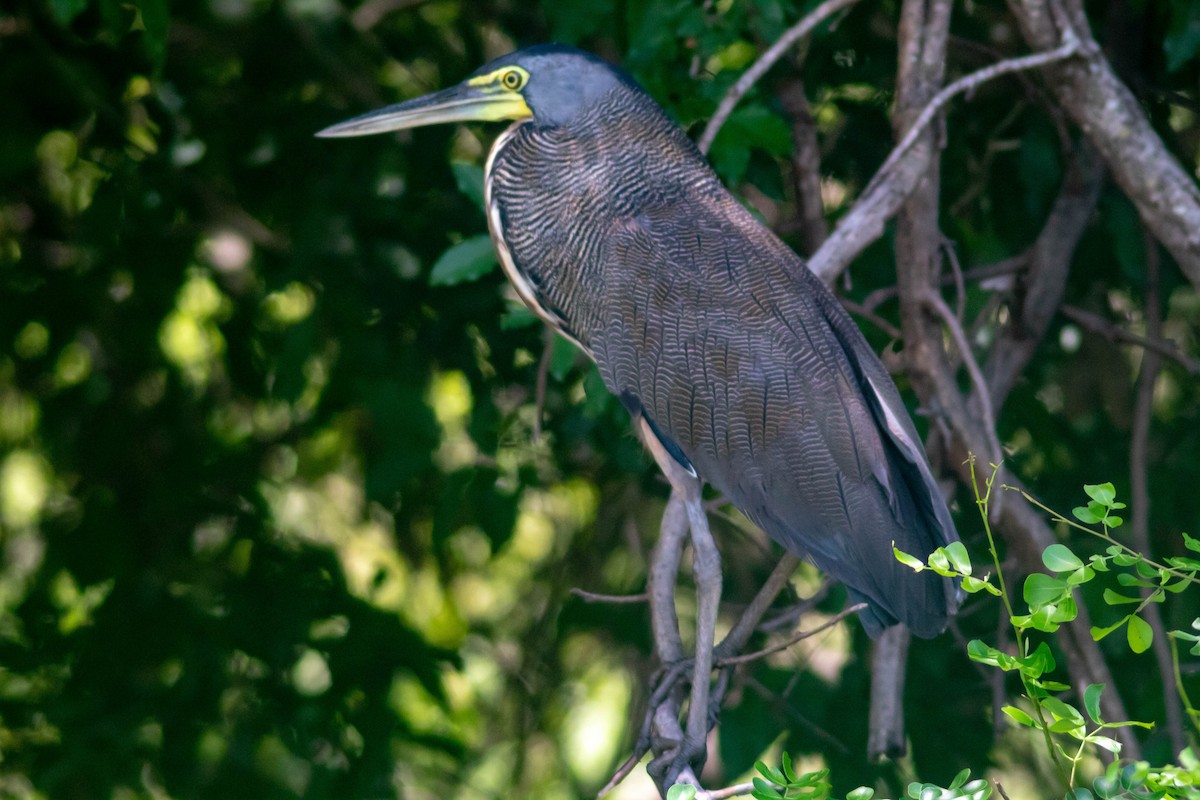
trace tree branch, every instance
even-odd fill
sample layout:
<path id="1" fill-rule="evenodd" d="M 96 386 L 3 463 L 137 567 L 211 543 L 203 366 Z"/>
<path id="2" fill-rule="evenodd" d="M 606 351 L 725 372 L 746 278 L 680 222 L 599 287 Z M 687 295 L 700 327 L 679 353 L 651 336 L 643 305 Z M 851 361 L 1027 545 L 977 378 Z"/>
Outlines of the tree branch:
<path id="1" fill-rule="evenodd" d="M 957 94 L 975 89 L 984 82 L 1000 76 L 1069 58 L 1077 52 L 1078 44 L 1067 42 L 1052 50 L 999 62 L 959 79 L 929 99 L 925 109 L 913 115 L 913 122 L 904 129 L 906 133 L 876 173 L 854 206 L 808 263 L 809 268 L 827 284 L 832 282 L 862 250 L 882 235 L 884 224 L 897 213 L 901 205 L 918 184 L 932 155 L 932 141 L 927 148 L 913 150 L 931 120 Z"/>
<path id="2" fill-rule="evenodd" d="M 1133 202 L 1146 225 L 1167 248 L 1192 284 L 1200 289 L 1200 193 L 1195 180 L 1171 155 L 1130 90 L 1121 82 L 1091 34 L 1080 0 L 1047 0 L 1007 0 L 1029 46 L 1041 50 L 1059 41 L 1061 35 L 1074 33 L 1086 58 L 1046 67 L 1046 83 L 1098 151 L 1118 185 Z"/>
<path id="3" fill-rule="evenodd" d="M 1072 305 L 1064 304 L 1059 309 L 1060 313 L 1090 331 L 1101 335 L 1110 341 L 1118 341 L 1136 345 L 1156 353 L 1177 363 L 1190 374 L 1195 375 L 1200 374 L 1200 360 L 1194 359 L 1181 352 L 1170 340 L 1158 339 L 1140 335 L 1124 328 L 1093 312 Z"/>
<path id="4" fill-rule="evenodd" d="M 788 49 L 832 15 L 854 4 L 859 0 L 827 0 L 790 28 L 740 76 L 722 99 L 696 144 L 702 153 L 707 153 L 720 130 L 740 100 L 767 71 L 786 53 Z"/>
<path id="5" fill-rule="evenodd" d="M 1150 498 L 1147 467 L 1149 437 L 1153 414 L 1154 387 L 1161 368 L 1161 357 L 1153 351 L 1146 351 L 1143 355 L 1137 383 L 1134 417 L 1130 445 L 1131 511 L 1131 529 L 1134 546 L 1149 558 L 1153 557 L 1149 527 Z M 1180 699 L 1174 678 L 1173 661 L 1160 606 L 1156 603 L 1148 603 L 1143 610 L 1143 616 L 1153 631 L 1152 647 L 1162 683 L 1167 732 L 1171 740 L 1173 753 L 1179 753 L 1185 745 Z M 1160 261 L 1157 243 L 1147 232 L 1145 246 L 1146 275 L 1145 310 L 1147 336 L 1159 340 L 1162 326 L 1160 279 Z M 1141 594 L 1146 598 L 1151 592 L 1143 587 Z"/>
<path id="6" fill-rule="evenodd" d="M 1092 148 L 1085 143 L 1076 152 L 1067 154 L 1069 165 L 1052 209 L 1036 239 L 1023 257 L 1023 268 L 1015 282 L 1016 296 L 1010 307 L 1009 320 L 996 339 L 986 365 L 992 405 L 1001 406 L 1015 382 L 1041 343 L 1062 300 L 1071 263 L 1078 245 L 1099 199 L 1105 173 Z"/>

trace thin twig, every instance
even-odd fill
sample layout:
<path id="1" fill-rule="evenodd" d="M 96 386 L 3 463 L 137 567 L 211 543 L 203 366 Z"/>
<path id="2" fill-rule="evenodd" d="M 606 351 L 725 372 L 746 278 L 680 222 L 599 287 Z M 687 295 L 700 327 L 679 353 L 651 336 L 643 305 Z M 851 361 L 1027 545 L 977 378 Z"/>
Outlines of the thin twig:
<path id="1" fill-rule="evenodd" d="M 746 783 L 736 784 L 723 789 L 711 791 L 706 793 L 708 800 L 722 800 L 749 794 L 754 790 L 755 786 L 751 781 Z"/>
<path id="2" fill-rule="evenodd" d="M 1128 330 L 1093 312 L 1071 305 L 1063 304 L 1059 310 L 1064 316 L 1092 332 L 1100 334 L 1110 341 L 1118 341 L 1139 346 L 1162 355 L 1183 367 L 1191 375 L 1200 374 L 1200 360 L 1194 359 L 1179 351 L 1172 341 L 1144 336 Z"/>
<path id="3" fill-rule="evenodd" d="M 859 0 L 826 0 L 789 29 L 742 74 L 722 99 L 698 140 L 697 146 L 702 153 L 707 153 L 713 141 L 739 101 L 750 89 L 786 52 L 796 42 L 807 35 L 827 18 Z"/>
<path id="4" fill-rule="evenodd" d="M 733 655 L 744 646 L 779 593 L 787 585 L 800 562 L 799 557 L 787 552 L 778 563 L 766 581 L 718 646 L 716 652 L 718 658 L 727 654 Z"/>
<path id="5" fill-rule="evenodd" d="M 1106 533 L 1094 530 L 1067 518 L 1058 512 L 1036 499 L 1032 494 L 1020 487 L 1005 484 L 1001 487 L 1007 490 L 1016 491 L 1030 503 L 1050 515 L 1054 522 L 1066 525 L 1101 539 L 1108 543 L 1117 547 L 1128 555 L 1138 558 L 1153 569 L 1170 574 L 1176 578 L 1200 586 L 1200 578 L 1193 574 L 1189 574 L 1157 562 L 1149 558 L 1139 551 L 1129 547 Z"/>
<path id="6" fill-rule="evenodd" d="M 597 794 L 597 800 L 600 800 L 619 785 L 633 770 L 640 762 L 645 753 L 648 748 L 636 748 L 634 752 L 618 768 Z"/>
<path id="7" fill-rule="evenodd" d="M 992 278 L 1015 275 L 1025 268 L 1029 260 L 1029 252 L 1021 254 L 990 264 L 961 271 L 964 282 L 985 281 Z M 895 298 L 898 294 L 898 286 L 890 285 L 871 291 L 863 300 L 860 307 L 866 312 L 873 311 L 888 300 Z M 957 276 L 944 274 L 937 279 L 940 286 L 950 286 L 955 284 Z"/>
<path id="8" fill-rule="evenodd" d="M 893 216 L 916 185 L 916 177 L 910 176 L 897 182 L 902 158 L 917 140 L 923 130 L 946 103 L 956 95 L 975 88 L 987 81 L 1003 75 L 1026 70 L 1071 57 L 1078 52 L 1079 47 L 1075 38 L 1064 36 L 1065 43 L 1053 50 L 999 62 L 963 77 L 939 91 L 917 117 L 856 201 L 853 207 L 809 261 L 807 266 L 823 281 L 830 284 L 865 247 L 883 235 L 885 222 Z"/>
<path id="9" fill-rule="evenodd" d="M 971 73 L 951 83 L 937 93 L 921 112 L 871 180 L 863 194 L 867 194 L 886 177 L 894 165 L 916 142 L 925 128 L 945 105 L 958 94 L 972 91 L 982 84 L 1005 74 L 1032 69 L 1072 57 L 1079 52 L 1079 42 L 1072 36 L 1064 35 L 1065 42 L 1053 50 L 1005 60 Z"/>
<path id="10" fill-rule="evenodd" d="M 632 604 L 643 603 L 647 602 L 649 595 L 645 592 L 634 595 L 610 595 L 590 592 L 578 587 L 574 587 L 570 590 L 570 594 L 583 600 L 589 603 Z"/>
<path id="11" fill-rule="evenodd" d="M 793 645 L 828 629 L 852 614 L 867 608 L 867 603 L 858 603 L 844 609 L 814 629 L 800 632 L 784 641 L 755 652 L 736 656 L 731 656 L 715 660 L 716 666 L 725 667 L 750 662 L 789 648 Z"/>
<path id="12" fill-rule="evenodd" d="M 542 354 L 538 364 L 535 387 L 535 406 L 532 439 L 535 444 L 540 442 L 542 434 L 542 423 L 547 387 L 549 369 L 552 359 L 556 334 L 548 325 L 544 327 L 544 345 Z"/>
<path id="13" fill-rule="evenodd" d="M 816 723 L 799 712 L 786 693 L 781 694 L 770 689 L 752 676 L 746 676 L 744 680 L 745 686 L 769 701 L 771 707 L 781 711 L 798 723 L 808 728 L 811 733 L 821 739 L 842 754 L 848 754 L 850 751 L 846 744 Z"/>
<path id="14" fill-rule="evenodd" d="M 902 339 L 901 330 L 870 309 L 865 304 L 861 305 L 844 297 L 839 296 L 838 298 L 843 307 L 849 312 L 870 322 L 893 339 Z"/>
<path id="15" fill-rule="evenodd" d="M 952 336 L 979 398 L 982 418 L 982 424 L 988 439 L 989 452 L 988 457 L 990 463 L 997 464 L 1001 461 L 1002 453 L 996 433 L 996 424 L 987 384 L 970 347 L 963 330 L 953 312 L 936 292 L 929 290 L 922 294 L 922 302 L 939 315 Z"/>
<path id="16" fill-rule="evenodd" d="M 941 240 L 941 247 L 951 268 L 951 273 L 955 289 L 956 296 L 955 317 L 961 327 L 964 322 L 966 300 L 965 279 L 954 243 L 949 238 L 942 235 Z"/>

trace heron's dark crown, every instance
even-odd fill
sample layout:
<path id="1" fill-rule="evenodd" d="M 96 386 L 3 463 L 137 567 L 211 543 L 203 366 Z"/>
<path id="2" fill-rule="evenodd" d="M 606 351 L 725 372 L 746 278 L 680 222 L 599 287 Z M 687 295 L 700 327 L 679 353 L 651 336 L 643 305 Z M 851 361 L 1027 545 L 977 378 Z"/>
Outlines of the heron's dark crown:
<path id="1" fill-rule="evenodd" d="M 491 61 L 473 74 L 485 75 L 507 66 L 519 66 L 530 75 L 522 93 L 533 115 L 535 124 L 547 126 L 568 126 L 613 90 L 622 89 L 644 94 L 640 86 L 623 70 L 586 51 L 559 44 L 543 44 L 519 50 Z"/>

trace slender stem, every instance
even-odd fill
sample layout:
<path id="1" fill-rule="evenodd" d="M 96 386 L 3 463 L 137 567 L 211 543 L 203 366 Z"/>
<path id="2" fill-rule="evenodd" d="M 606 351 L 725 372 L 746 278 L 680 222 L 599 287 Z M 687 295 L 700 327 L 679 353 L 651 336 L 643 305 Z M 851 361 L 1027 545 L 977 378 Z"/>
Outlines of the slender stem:
<path id="1" fill-rule="evenodd" d="M 994 538 L 991 529 L 987 510 L 993 485 L 991 480 L 986 482 L 986 493 L 981 496 L 979 490 L 975 469 L 975 458 L 973 453 L 969 458 L 972 489 L 979 509 L 996 573 L 1002 601 L 1010 619 L 1015 615 L 1009 597 L 1004 576 Z M 1018 641 L 1021 633 L 1017 631 Z"/>
<path id="2" fill-rule="evenodd" d="M 1174 678 L 1175 684 L 1182 704 L 1194 729 L 1200 734 L 1200 713 L 1193 705 L 1184 687 L 1180 666 L 1177 640 L 1175 636 L 1167 635 L 1170 645 Z"/>
<path id="3" fill-rule="evenodd" d="M 998 584 L 1001 591 L 1001 598 L 1010 620 L 1015 617 L 989 519 L 988 506 L 996 475 L 1000 465 L 993 465 L 993 473 L 986 482 L 986 491 L 981 497 L 975 471 L 975 457 L 972 453 L 969 458 L 969 465 L 972 487 L 996 571 Z M 1066 786 L 1068 796 L 1074 797 L 1073 784 L 1073 775 L 1068 777 L 1051 738 L 1042 705 L 1027 675 L 1022 670 L 1018 671 L 1026 696 L 1031 703 L 1044 739 L 1046 748 Z M 1021 658 L 1029 655 L 1022 628 L 1014 623 L 1013 628 L 1018 652 Z"/>
<path id="4" fill-rule="evenodd" d="M 1077 523 L 1045 505 L 1028 493 L 1018 487 L 1004 485 L 1003 488 L 1019 492 L 1027 501 L 1051 515 L 1054 521 L 1064 523 L 1074 528 L 1092 535 L 1120 548 L 1124 552 L 1139 559 L 1153 568 L 1170 574 L 1178 578 L 1200 586 L 1200 579 L 1193 573 L 1186 573 L 1154 561 L 1110 536 L 1105 532 L 1100 532 Z"/>

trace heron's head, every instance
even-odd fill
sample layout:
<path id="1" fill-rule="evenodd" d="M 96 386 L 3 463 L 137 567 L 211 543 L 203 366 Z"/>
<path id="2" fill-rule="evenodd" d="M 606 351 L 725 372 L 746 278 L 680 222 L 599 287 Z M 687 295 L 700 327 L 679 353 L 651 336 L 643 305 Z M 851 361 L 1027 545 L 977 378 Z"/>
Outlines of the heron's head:
<path id="1" fill-rule="evenodd" d="M 374 111 L 322 130 L 317 135 L 323 137 L 341 137 L 358 136 L 450 122 L 520 120 L 531 119 L 539 125 L 554 126 L 567 125 L 610 92 L 619 87 L 640 91 L 625 73 L 590 53 L 559 45 L 541 45 L 517 51 L 492 61 L 456 86 Z"/>

